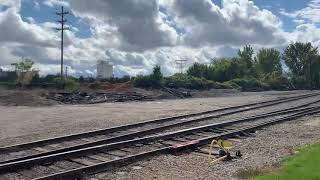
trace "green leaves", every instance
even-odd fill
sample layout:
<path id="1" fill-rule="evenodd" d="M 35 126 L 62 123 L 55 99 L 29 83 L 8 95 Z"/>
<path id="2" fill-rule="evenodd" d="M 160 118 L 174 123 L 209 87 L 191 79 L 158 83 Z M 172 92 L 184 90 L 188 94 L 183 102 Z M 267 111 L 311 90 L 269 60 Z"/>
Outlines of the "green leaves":
<path id="1" fill-rule="evenodd" d="M 31 70 L 34 63 L 32 60 L 32 59 L 27 58 L 23 60 L 16 65 L 16 69 L 21 72 L 26 72 Z"/>
<path id="2" fill-rule="evenodd" d="M 16 82 L 18 85 L 25 86 L 31 84 L 33 77 L 32 67 L 34 63 L 31 59 L 30 59 L 27 58 L 16 64 L 17 73 L 18 75 L 16 81 Z"/>
<path id="3" fill-rule="evenodd" d="M 273 48 L 263 48 L 259 50 L 256 57 L 255 56 L 256 70 L 257 72 L 260 77 L 266 75 L 276 72 L 281 73 L 282 71 L 282 69 L 280 61 L 281 58 L 280 53 L 279 51 Z"/>
<path id="4" fill-rule="evenodd" d="M 148 88 L 158 88 L 162 87 L 163 83 L 163 74 L 162 76 L 160 65 L 159 67 L 158 65 L 153 68 L 153 73 L 151 75 L 143 76 L 137 76 L 134 81 L 134 83 L 135 87 Z"/>
<path id="5" fill-rule="evenodd" d="M 313 47 L 311 43 L 303 43 L 297 42 L 289 45 L 284 51 L 283 56 L 282 56 L 286 64 L 289 68 L 293 75 L 298 76 L 304 75 L 308 73 L 309 69 L 308 67 L 308 63 L 310 62 L 315 63 L 313 62 L 317 59 L 318 53 L 318 49 L 314 47 Z"/>

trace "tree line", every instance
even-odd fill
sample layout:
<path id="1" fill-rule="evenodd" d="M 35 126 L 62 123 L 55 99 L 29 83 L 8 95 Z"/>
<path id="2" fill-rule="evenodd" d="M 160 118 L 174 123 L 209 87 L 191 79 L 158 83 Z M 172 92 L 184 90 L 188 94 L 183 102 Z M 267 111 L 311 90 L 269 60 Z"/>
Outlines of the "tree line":
<path id="1" fill-rule="evenodd" d="M 261 48 L 255 54 L 252 46 L 247 45 L 240 49 L 236 57 L 224 58 L 213 58 L 210 64 L 195 63 L 188 69 L 186 74 L 177 74 L 170 77 L 162 77 L 161 71 L 159 66 L 155 67 L 153 73 L 148 76 L 138 76 L 136 79 L 136 86 L 146 88 L 154 88 L 173 85 L 175 87 L 179 85 L 186 88 L 199 89 L 203 89 L 215 87 L 226 88 L 231 87 L 244 90 L 263 90 L 274 89 L 278 90 L 320 88 L 320 55 L 317 47 L 315 47 L 310 43 L 295 42 L 288 45 L 282 53 L 278 50 L 274 48 Z"/>
<path id="2" fill-rule="evenodd" d="M 310 43 L 305 43 L 297 42 L 289 44 L 282 52 L 274 48 L 261 48 L 255 53 L 251 45 L 247 45 L 240 49 L 236 57 L 220 58 L 212 59 L 210 64 L 195 63 L 187 69 L 185 74 L 178 73 L 168 77 L 162 75 L 160 66 L 155 66 L 151 75 L 140 75 L 136 77 L 125 76 L 121 78 L 112 78 L 99 81 L 103 83 L 121 83 L 129 81 L 134 81 L 134 86 L 147 89 L 152 88 L 158 89 L 163 87 L 178 88 L 197 89 L 201 90 L 215 88 L 233 88 L 246 91 L 259 90 L 268 90 L 272 89 L 279 90 L 302 89 L 320 89 L 320 55 L 317 47 L 315 47 Z M 16 68 L 21 72 L 18 77 L 8 76 L 0 79 L 1 82 L 14 82 L 18 84 L 35 86 L 40 85 L 47 85 L 48 86 L 57 84 L 59 77 L 58 75 L 48 75 L 44 77 L 34 76 L 29 76 L 33 63 L 31 59 L 26 59 L 16 65 Z M 83 84 L 97 83 L 95 78 L 85 78 L 81 76 L 77 78 L 69 76 L 68 80 L 77 86 Z"/>

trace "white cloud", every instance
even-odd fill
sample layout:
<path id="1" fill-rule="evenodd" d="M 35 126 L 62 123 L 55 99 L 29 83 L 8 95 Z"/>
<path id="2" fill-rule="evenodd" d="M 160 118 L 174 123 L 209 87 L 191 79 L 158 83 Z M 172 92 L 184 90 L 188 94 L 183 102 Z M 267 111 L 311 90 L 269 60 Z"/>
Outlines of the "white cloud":
<path id="1" fill-rule="evenodd" d="M 171 75 L 179 70 L 175 62 L 178 59 L 187 59 L 187 67 L 194 62 L 209 63 L 212 58 L 216 57 L 236 55 L 238 48 L 245 44 L 252 44 L 256 49 L 263 46 L 272 47 L 282 47 L 291 41 L 299 41 L 303 40 L 318 43 L 320 38 L 316 37 L 320 32 L 314 24 L 310 23 L 306 24 L 305 19 L 301 18 L 295 20 L 298 26 L 292 33 L 284 32 L 281 20 L 271 12 L 257 7 L 252 1 L 244 0 L 223 0 L 221 8 L 208 0 L 132 0 L 128 1 L 110 0 L 46 0 L 40 2 L 46 6 L 53 7 L 63 5 L 84 23 L 90 26 L 91 36 L 86 38 L 78 38 L 75 33 L 82 30 L 71 26 L 74 31 L 65 31 L 65 63 L 71 75 L 88 75 L 92 76 L 96 73 L 95 68 L 97 60 L 109 60 L 115 65 L 114 75 L 119 76 L 127 74 L 131 75 L 146 74 L 152 71 L 153 66 L 160 65 L 165 75 Z M 60 65 L 59 33 L 52 29 L 59 24 L 52 22 L 40 23 L 31 18 L 27 18 L 27 23 L 22 20 L 20 12 L 21 2 L 16 0 L 17 4 L 10 0 L 0 0 L 11 7 L 5 11 L 0 12 L 0 52 L 5 59 L 0 61 L 2 66 L 18 60 L 22 57 L 30 57 L 35 60 L 37 66 L 42 74 L 59 73 Z"/>
<path id="2" fill-rule="evenodd" d="M 102 29 L 107 25 L 113 29 L 113 33 L 108 35 L 120 41 L 118 48 L 129 51 L 140 51 L 165 46 L 174 46 L 177 41 L 177 36 L 176 31 L 161 18 L 159 14 L 157 1 L 153 0 L 141 0 L 129 1 L 107 0 L 109 1 L 99 0 L 90 1 L 84 0 L 66 0 L 68 3 L 74 15 L 83 19 L 90 24 L 93 28 Z"/>
<path id="3" fill-rule="evenodd" d="M 213 46 L 220 45 L 231 45 L 256 44 L 275 44 L 284 43 L 285 39 L 282 35 L 282 25 L 280 20 L 268 10 L 258 8 L 253 2 L 245 0 L 226 0 L 222 1 L 222 8 L 221 8 L 214 4 L 209 0 L 190 0 L 186 1 L 182 0 L 177 0 L 172 3 L 170 3 L 166 6 L 164 2 L 162 2 L 171 15 L 175 17 L 175 22 L 179 25 L 185 28 L 187 33 L 183 35 L 184 43 L 194 46 L 213 45 Z"/>
<path id="4" fill-rule="evenodd" d="M 282 9 L 281 9 L 280 13 L 283 15 L 287 16 L 294 19 L 298 19 L 297 18 L 306 20 L 310 22 L 311 23 L 319 23 L 320 21 L 320 15 L 319 17 L 320 11 L 320 0 L 312 0 L 308 3 L 307 7 L 303 8 L 302 9 L 291 12 L 287 12 L 286 10 Z"/>
<path id="5" fill-rule="evenodd" d="M 21 6 L 21 0 L 0 0 L 0 5 L 3 5 L 8 6 L 18 11 L 20 10 Z"/>
<path id="6" fill-rule="evenodd" d="M 57 0 L 44 0 L 43 3 L 45 5 L 50 7 L 59 6 L 63 6 L 67 7 L 70 5 L 68 3 L 63 1 Z"/>

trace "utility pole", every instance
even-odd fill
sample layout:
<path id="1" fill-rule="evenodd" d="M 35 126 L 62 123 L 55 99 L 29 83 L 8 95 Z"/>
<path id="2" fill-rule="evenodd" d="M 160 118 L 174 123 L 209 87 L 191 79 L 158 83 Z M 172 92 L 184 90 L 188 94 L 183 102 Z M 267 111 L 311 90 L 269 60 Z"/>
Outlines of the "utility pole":
<path id="1" fill-rule="evenodd" d="M 68 78 L 68 66 L 66 66 L 65 69 L 65 77 Z"/>
<path id="2" fill-rule="evenodd" d="M 56 16 L 57 15 L 61 17 L 61 20 L 56 21 L 59 22 L 61 24 L 61 28 L 56 28 L 56 30 L 61 31 L 61 69 L 60 76 L 62 80 L 63 78 L 63 49 L 64 39 L 63 34 L 64 36 L 64 30 L 69 30 L 69 28 L 68 27 L 64 27 L 64 26 L 67 21 L 67 19 L 64 19 L 64 16 L 70 13 L 66 11 L 65 12 L 63 6 L 61 6 L 61 12 L 56 12 Z"/>
<path id="3" fill-rule="evenodd" d="M 187 60 L 186 60 L 180 59 L 182 60 L 176 60 L 176 64 L 180 67 L 180 73 L 183 74 L 183 69 L 185 64 Z"/>
<path id="4" fill-rule="evenodd" d="M 312 90 L 312 73 L 311 68 L 312 70 L 311 65 L 311 58 L 309 58 L 309 75 L 310 81 L 309 79 L 310 87 L 311 92 Z"/>

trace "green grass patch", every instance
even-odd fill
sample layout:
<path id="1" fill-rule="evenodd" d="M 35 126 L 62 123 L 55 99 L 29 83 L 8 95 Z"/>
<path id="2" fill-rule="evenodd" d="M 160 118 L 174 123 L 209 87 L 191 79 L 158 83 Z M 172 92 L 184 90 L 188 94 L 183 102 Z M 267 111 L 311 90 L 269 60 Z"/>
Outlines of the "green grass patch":
<path id="1" fill-rule="evenodd" d="M 292 156 L 285 158 L 283 166 L 279 171 L 268 173 L 265 175 L 258 176 L 253 179 L 258 180 L 320 180 L 320 144 L 316 144 L 312 145 L 309 145 L 302 148 L 298 149 L 298 153 Z"/>

